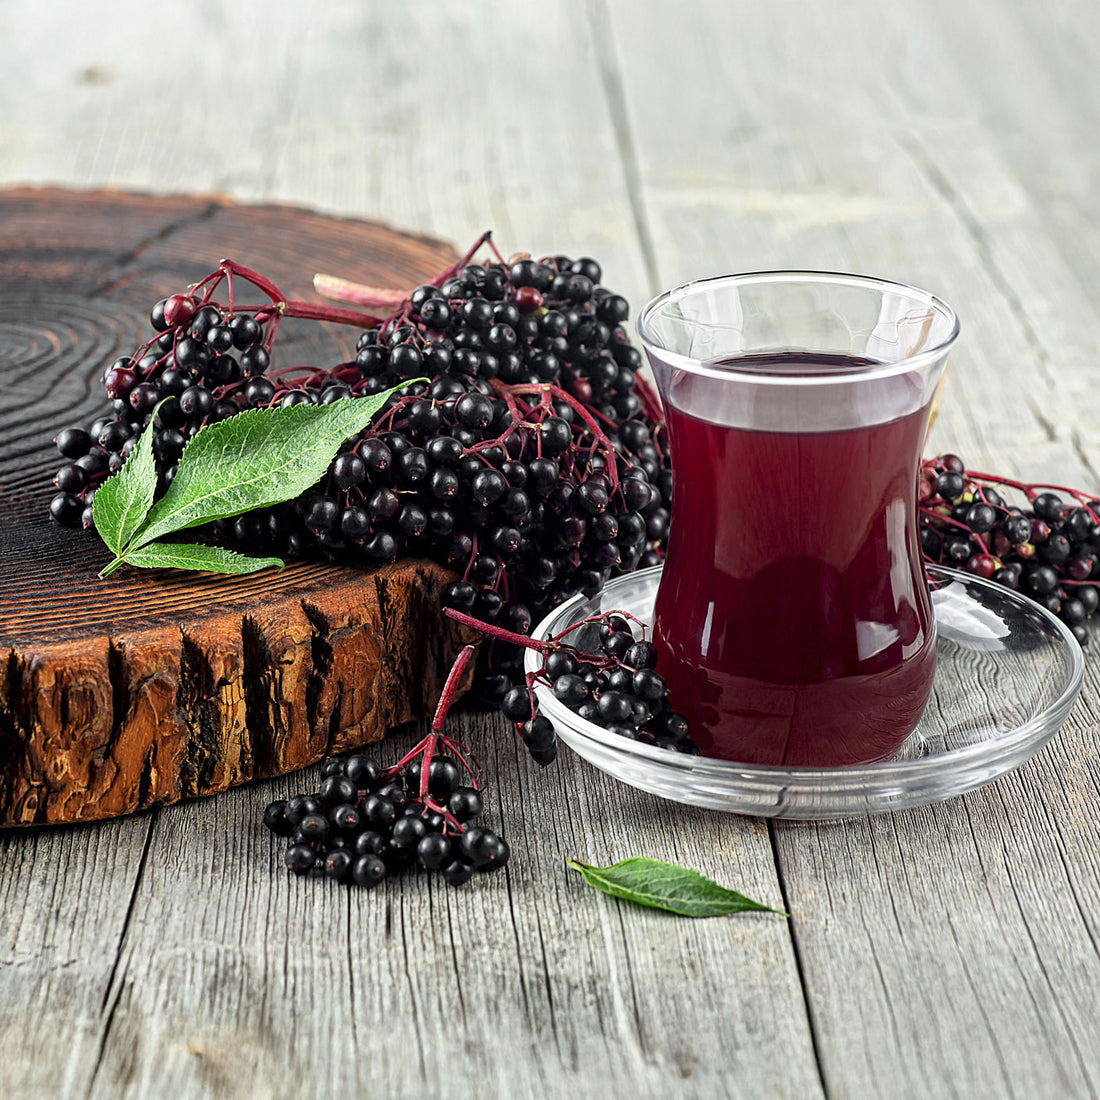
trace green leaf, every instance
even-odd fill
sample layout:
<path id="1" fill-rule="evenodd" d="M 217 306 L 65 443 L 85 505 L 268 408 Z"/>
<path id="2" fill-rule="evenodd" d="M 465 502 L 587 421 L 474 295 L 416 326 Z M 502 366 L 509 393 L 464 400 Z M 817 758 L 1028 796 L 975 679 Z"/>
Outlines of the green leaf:
<path id="1" fill-rule="evenodd" d="M 96 531 L 116 557 L 121 553 L 146 516 L 153 502 L 157 479 L 152 447 L 154 431 L 152 419 L 139 438 L 132 452 L 118 472 L 104 481 L 96 491 L 93 503 L 93 515 Z M 153 417 L 165 401 L 160 401 Z"/>
<path id="2" fill-rule="evenodd" d="M 272 567 L 283 568 L 284 562 L 276 557 L 254 558 L 219 547 L 194 544 L 181 544 L 154 542 L 128 551 L 121 559 L 125 564 L 147 568 L 173 568 L 229 574 L 245 574 Z"/>
<path id="3" fill-rule="evenodd" d="M 591 866 L 575 860 L 568 860 L 567 865 L 580 872 L 588 884 L 614 897 L 690 917 L 706 917 L 726 915 L 751 910 L 787 914 L 754 901 L 737 892 L 726 889 L 694 870 L 676 864 L 639 857 L 632 857 L 606 867 Z"/>
<path id="4" fill-rule="evenodd" d="M 146 521 L 133 538 L 133 546 L 140 546 L 169 533 L 292 499 L 320 480 L 343 441 L 363 430 L 392 393 L 392 389 L 376 395 L 359 398 L 343 398 L 326 405 L 299 404 L 287 408 L 250 410 L 203 428 L 187 444 L 168 492 L 151 508 Z"/>

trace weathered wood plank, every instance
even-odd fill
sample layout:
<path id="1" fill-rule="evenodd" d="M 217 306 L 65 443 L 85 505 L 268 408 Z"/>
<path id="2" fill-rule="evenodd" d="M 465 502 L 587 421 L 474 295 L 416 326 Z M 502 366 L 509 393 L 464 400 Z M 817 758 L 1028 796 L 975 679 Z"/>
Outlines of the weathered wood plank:
<path id="1" fill-rule="evenodd" d="M 470 15 L 436 6 L 330 4 L 324 19 L 267 4 L 261 34 L 247 4 L 212 13 L 224 36 L 181 36 L 166 50 L 157 5 L 116 6 L 116 27 L 49 18 L 38 4 L 9 5 L 23 48 L 0 69 L 0 95 L 28 107 L 5 114 L 3 179 L 229 189 L 241 197 L 298 199 L 465 239 L 492 222 L 505 248 L 590 249 L 633 300 L 657 288 L 646 267 L 647 240 L 660 285 L 722 270 L 795 265 L 872 270 L 932 287 L 961 309 L 965 329 L 933 443 L 989 467 L 1089 483 L 1100 397 L 1091 383 L 1096 290 L 1095 11 L 1092 7 L 932 3 L 921 6 L 767 4 L 564 6 L 536 20 L 495 4 Z M 654 838 L 650 854 L 681 858 L 776 900 L 758 825 L 673 808 L 621 790 L 574 762 L 548 776 L 495 761 L 498 797 L 518 859 L 491 896 L 513 883 L 511 917 L 471 895 L 405 889 L 390 900 L 390 942 L 439 904 L 456 930 L 453 951 L 438 916 L 405 955 L 385 947 L 353 978 L 346 929 L 354 916 L 357 946 L 387 926 L 379 892 L 338 919 L 340 896 L 261 873 L 268 844 L 246 832 L 266 789 L 166 812 L 149 845 L 166 870 L 140 882 L 134 917 L 167 922 L 159 940 L 131 921 L 112 988 L 115 1018 L 93 1012 L 110 971 L 91 961 L 119 938 L 141 845 L 117 880 L 97 845 L 64 889 L 102 918 L 78 927 L 72 952 L 92 978 L 74 990 L 45 938 L 19 966 L 2 1072 L 21 1084 L 83 1096 L 102 1043 L 95 1095 L 142 1095 L 169 1083 L 177 1093 L 283 1095 L 349 1081 L 348 1052 L 370 1049 L 387 1081 L 427 1094 L 444 1079 L 429 1039 L 493 1090 L 559 1090 L 621 1070 L 614 1091 L 801 1095 L 816 1088 L 792 1011 L 791 964 L 764 920 L 702 926 L 624 911 L 572 885 L 559 866 L 563 855 L 613 852 L 616 838 Z M 951 804 L 878 820 L 774 830 L 829 1095 L 1096 1095 L 1096 1000 L 1097 673 L 1091 662 L 1086 693 L 1064 735 L 1020 774 Z M 8 840 L 0 865 L 22 867 L 10 897 L 31 897 L 19 928 L 51 928 L 52 894 L 31 887 L 41 857 Z M 714 965 L 742 980 L 751 953 L 748 1006 L 717 1002 L 733 1024 L 724 1032 L 701 1009 Z M 498 1027 L 502 1055 L 462 1053 L 442 1021 L 456 1001 L 474 1035 Z M 164 119 L 184 83 L 215 87 L 231 71 L 230 96 L 189 96 L 186 126 Z M 244 877 L 226 907 L 221 865 L 200 868 L 224 836 Z M 662 989 L 688 972 L 705 980 L 669 1013 Z M 501 972 L 485 936 L 514 943 L 515 971 Z M 394 1006 L 400 1025 L 377 1037 L 368 1029 L 383 1005 Z M 67 869 L 80 848 L 61 836 L 46 858 Z M 19 1031 L 39 1004 L 55 1030 Z M 248 140 L 231 141 L 225 113 L 247 121 Z M 505 799 L 544 803 L 531 823 Z M 141 957 L 155 951 L 170 976 L 156 979 Z M 517 839 L 550 836 L 521 862 Z M 715 1041 L 690 1077 L 671 1074 Z M 307 930 L 313 943 L 296 954 L 290 931 Z M 59 1033 L 71 1041 L 60 1064 L 50 1061 Z M 457 977 L 444 996 L 432 981 L 442 971 Z M 749 1048 L 761 1018 L 776 1028 Z M 183 953 L 202 929 L 198 963 Z M 319 1050 L 303 1052 L 302 1019 Z M 650 1034 L 675 1017 L 676 1035 Z M 201 891 L 201 905 L 169 907 Z"/>
<path id="2" fill-rule="evenodd" d="M 421 883 L 356 895 L 289 879 L 255 822 L 261 803 L 289 786 L 277 783 L 162 812 L 153 835 L 104 1011 L 91 1025 L 97 1054 L 73 1094 L 129 1097 L 155 1094 L 287 1096 L 380 1086 L 395 1095 L 572 1096 L 592 1085 L 643 1096 L 816 1096 L 821 1092 L 789 930 L 777 916 L 685 924 L 656 913 L 628 911 L 584 886 L 562 866 L 567 855 L 606 860 L 633 853 L 682 859 L 770 904 L 781 904 L 768 832 L 757 823 L 673 807 L 628 791 L 569 757 L 545 774 L 517 759 L 508 739 L 485 754 L 500 821 L 517 855 L 507 872 L 461 893 Z M 34 96 L 35 108 L 12 118 L 0 178 L 232 191 L 237 197 L 299 201 L 388 220 L 463 242 L 492 224 L 503 249 L 588 251 L 602 260 L 609 283 L 639 302 L 651 292 L 607 92 L 620 77 L 580 2 L 531 13 L 503 3 L 477 7 L 332 4 L 323 17 L 281 2 L 265 6 L 261 24 L 249 5 L 213 5 L 206 19 L 220 30 L 209 49 L 185 34 L 163 50 L 167 7 L 118 8 L 109 28 L 95 17 L 51 20 L 29 4 L 18 7 L 16 22 L 69 64 L 50 75 L 17 57 L 0 79 L 0 92 Z M 73 1068 L 52 1050 L 29 1080 L 62 1094 Z M 165 108 L 185 86 L 225 88 L 225 96 L 188 95 L 186 125 L 166 121 Z M 7 1073 L 20 1083 L 43 1046 L 39 1041 Z M 168 236 L 156 252 L 160 264 L 185 237 Z M 99 953 L 104 944 L 89 931 L 81 949 Z"/>
<path id="3" fill-rule="evenodd" d="M 131 906 L 158 811 L 131 818 L 62 830 L 0 831 L 0 1080 L 6 1092 L 31 1096 L 86 1096 L 104 1040 L 104 1023 L 111 1011 L 110 991 L 121 945 L 132 917 Z"/>
<path id="4" fill-rule="evenodd" d="M 503 251 L 590 253 L 602 261 L 612 286 L 639 302 L 649 293 L 617 148 L 582 0 L 569 0 L 537 13 L 496 0 L 472 11 L 439 2 L 411 6 L 396 0 L 365 4 L 342 0 L 326 5 L 324 17 L 299 4 L 278 0 L 262 5 L 216 3 L 183 17 L 166 4 L 129 1 L 63 20 L 24 0 L 14 0 L 5 13 L 9 26 L 23 28 L 20 50 L 7 50 L 0 97 L 26 108 L 6 114 L 0 180 L 195 192 L 227 192 L 244 201 L 298 202 L 335 212 L 377 218 L 462 245 L 492 227 Z M 54 66 L 40 63 L 46 57 L 64 59 Z"/>
<path id="5" fill-rule="evenodd" d="M 1050 117 L 1037 109 L 1018 118 L 1014 155 L 1005 151 L 993 103 L 1018 72 L 1047 74 L 1067 29 L 1046 32 L 1040 17 L 1015 19 L 998 4 L 972 10 L 966 49 L 952 43 L 946 14 L 858 4 L 808 10 L 804 5 L 737 5 L 707 9 L 708 38 L 689 59 L 662 46 L 689 18 L 652 4 L 611 5 L 639 165 L 641 208 L 649 222 L 663 283 L 720 271 L 790 266 L 853 269 L 889 275 L 936 289 L 960 310 L 964 329 L 931 445 L 960 452 L 977 468 L 1024 472 L 1093 487 L 1098 396 L 1091 377 L 1098 317 L 1083 282 L 1015 171 L 1028 133 Z M 1098 1090 L 1100 986 L 1096 908 L 1100 883 L 1093 843 L 1100 817 L 1095 716 L 1096 672 L 1091 665 L 1084 700 L 1058 740 L 1020 772 L 959 801 L 885 818 L 822 826 L 775 825 L 774 833 L 827 1091 L 830 1096 L 1094 1096 Z M 1076 190 L 1077 215 L 1095 211 L 1095 197 Z M 994 54 L 1013 66 L 983 62 L 990 27 Z M 1031 82 L 1021 78 L 1009 99 L 1022 100 Z M 984 84 L 984 99 L 970 93 L 972 82 Z M 646 79 L 660 66 L 662 82 Z"/>
<path id="6" fill-rule="evenodd" d="M 960 96 L 971 106 L 969 111 L 996 140 L 979 143 L 987 149 L 995 144 L 996 157 L 1011 168 L 995 182 L 989 177 L 967 197 L 982 208 L 982 220 L 988 229 L 991 214 L 1007 213 L 1003 227 L 1012 238 L 1014 214 L 1022 213 L 1025 224 L 1036 229 L 1044 250 L 1053 248 L 1062 257 L 1063 267 L 1094 302 L 1100 287 L 1095 257 L 1100 247 L 1100 224 L 1096 216 L 1097 168 L 1093 137 L 1100 118 L 1100 103 L 1093 85 L 1100 10 L 1083 0 L 1040 5 L 972 4 L 952 19 L 950 34 L 939 33 L 951 5 L 935 0 L 923 7 L 922 18 L 909 39 L 914 69 L 931 49 L 948 59 L 937 71 L 946 78 L 923 83 L 912 107 L 922 114 L 945 120 L 957 115 Z M 1003 232 L 989 233 L 987 242 L 994 255 L 1017 250 Z M 1020 287 L 1043 281 L 1041 271 L 1024 271 Z M 978 142 L 970 150 L 975 160 L 981 156 Z M 1069 309 L 1060 312 L 1066 320 L 1074 315 Z"/>
<path id="7" fill-rule="evenodd" d="M 414 874 L 369 892 L 296 879 L 282 869 L 278 844 L 257 824 L 264 799 L 301 786 L 293 777 L 160 812 L 112 984 L 103 1053 L 89 1095 L 108 1097 L 158 1095 L 170 1086 L 178 1095 L 240 1095 L 242 1081 L 257 1096 L 327 1095 L 376 1089 L 384 1095 L 575 1096 L 580 1088 L 643 1096 L 813 1096 L 817 1073 L 788 1058 L 789 1001 L 800 996 L 788 963 L 789 937 L 782 917 L 757 915 L 729 920 L 685 922 L 654 912 L 627 909 L 587 887 L 564 866 L 564 857 L 615 858 L 637 853 L 721 865 L 730 884 L 758 883 L 772 872 L 766 829 L 759 823 L 670 807 L 647 795 L 627 792 L 571 757 L 542 772 L 513 747 L 501 724 L 469 716 L 461 723 L 483 760 L 488 780 L 488 824 L 507 833 L 515 856 L 506 870 L 457 890 Z M 413 742 L 409 733 L 386 747 L 387 760 Z M 757 968 L 773 974 L 770 984 L 751 981 Z M 774 885 L 761 900 L 783 904 Z"/>

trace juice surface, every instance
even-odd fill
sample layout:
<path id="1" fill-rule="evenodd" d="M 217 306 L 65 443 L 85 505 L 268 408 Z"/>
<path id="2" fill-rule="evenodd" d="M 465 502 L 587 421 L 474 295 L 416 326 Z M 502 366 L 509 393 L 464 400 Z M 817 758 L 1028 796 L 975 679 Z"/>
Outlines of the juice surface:
<path id="1" fill-rule="evenodd" d="M 675 707 L 687 715 L 703 753 L 746 762 L 823 767 L 870 761 L 892 755 L 916 725 L 931 690 L 935 660 L 934 629 L 920 555 L 914 502 L 916 469 L 928 415 L 924 407 L 887 422 L 834 431 L 808 433 L 761 431 L 715 424 L 670 405 L 666 410 L 675 461 L 671 541 L 655 610 L 654 636 Z"/>

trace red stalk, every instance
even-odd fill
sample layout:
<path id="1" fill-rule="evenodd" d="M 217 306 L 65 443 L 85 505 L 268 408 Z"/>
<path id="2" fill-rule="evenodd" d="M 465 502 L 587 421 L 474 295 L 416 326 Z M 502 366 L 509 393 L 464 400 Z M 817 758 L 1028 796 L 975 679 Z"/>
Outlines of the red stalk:
<path id="1" fill-rule="evenodd" d="M 533 639 L 531 637 L 506 630 L 493 624 L 485 623 L 464 613 L 451 608 L 444 608 L 444 614 L 458 623 L 475 629 L 493 638 L 504 641 L 541 652 L 545 652 L 551 648 L 550 643 Z"/>
<path id="2" fill-rule="evenodd" d="M 506 384 L 493 380 L 492 384 L 494 391 L 500 394 L 507 392 L 517 395 L 525 394 L 549 396 L 565 401 L 584 421 L 592 433 L 594 438 L 606 451 L 609 460 L 605 471 L 613 493 L 618 487 L 618 476 L 616 467 L 614 448 L 588 409 L 574 397 L 562 389 L 549 383 L 533 383 L 507 386 L 505 391 Z"/>
<path id="3" fill-rule="evenodd" d="M 647 418 L 655 422 L 663 421 L 663 409 L 659 397 L 645 378 L 638 373 L 635 377 L 635 389 L 641 399 Z"/>
<path id="4" fill-rule="evenodd" d="M 453 664 L 443 687 L 438 705 L 434 715 L 429 735 L 424 739 L 420 775 L 419 796 L 422 801 L 428 800 L 428 788 L 430 767 L 442 727 L 464 672 L 476 650 L 475 645 L 467 645 L 461 651 Z"/>
<path id="5" fill-rule="evenodd" d="M 368 329 L 382 323 L 381 319 L 368 314 L 297 300 L 286 300 L 280 303 L 280 314 L 284 316 L 310 320 L 325 321 Z"/>

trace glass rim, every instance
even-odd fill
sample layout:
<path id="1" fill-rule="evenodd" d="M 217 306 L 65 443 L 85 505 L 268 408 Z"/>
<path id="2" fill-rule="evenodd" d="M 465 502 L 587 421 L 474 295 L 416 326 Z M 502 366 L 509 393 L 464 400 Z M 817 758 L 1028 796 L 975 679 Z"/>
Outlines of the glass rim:
<path id="1" fill-rule="evenodd" d="M 640 312 L 635 327 L 644 348 L 671 366 L 689 373 L 718 380 L 750 382 L 757 385 L 806 386 L 839 384 L 890 377 L 917 370 L 947 356 L 959 336 L 960 326 L 956 311 L 937 295 L 911 285 L 879 277 L 840 272 L 790 269 L 728 274 L 693 280 L 661 293 L 649 301 Z M 938 311 L 949 323 L 948 335 L 933 346 L 899 360 L 865 367 L 793 374 L 768 373 L 762 370 L 740 370 L 726 366 L 719 368 L 706 362 L 668 349 L 656 338 L 652 328 L 654 316 L 670 303 L 684 299 L 692 293 L 722 284 L 735 285 L 770 282 L 795 284 L 800 283 L 839 284 L 867 289 L 888 290 L 907 296 Z"/>

